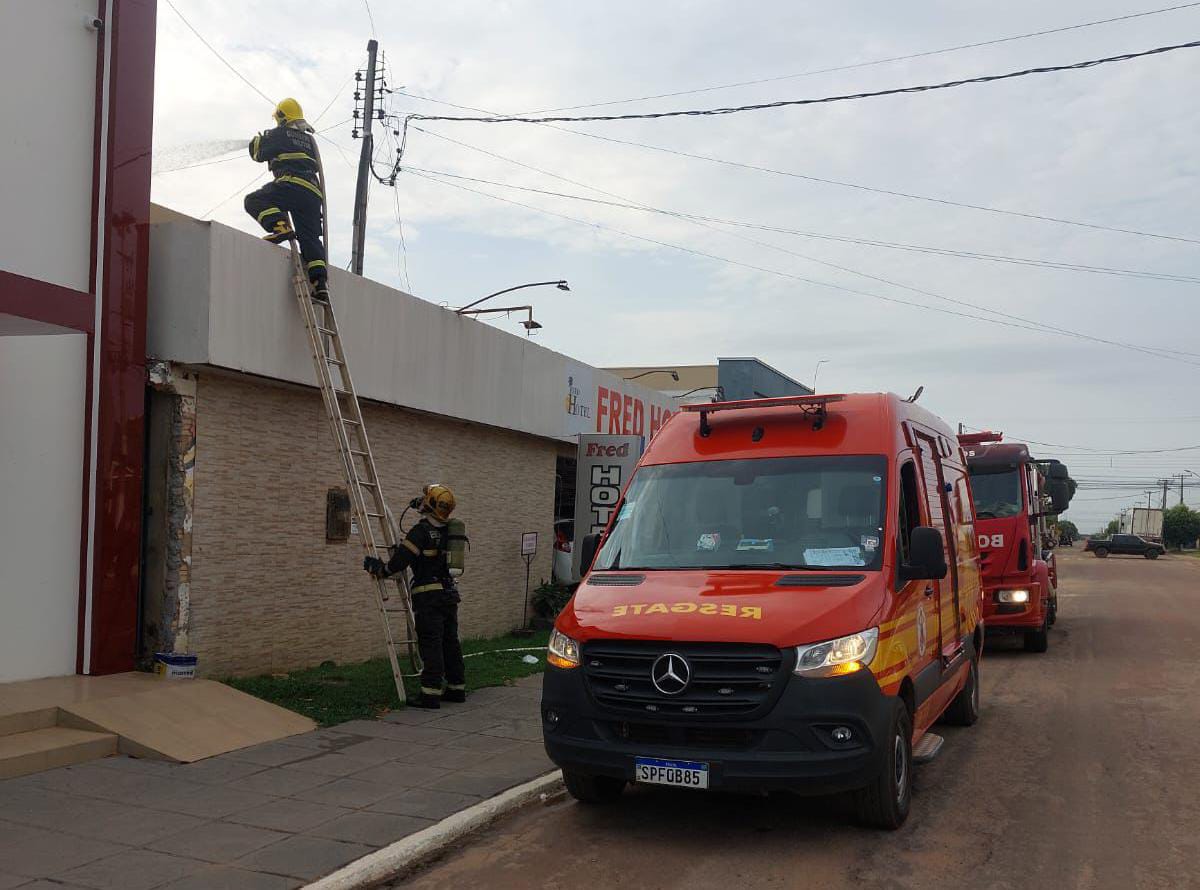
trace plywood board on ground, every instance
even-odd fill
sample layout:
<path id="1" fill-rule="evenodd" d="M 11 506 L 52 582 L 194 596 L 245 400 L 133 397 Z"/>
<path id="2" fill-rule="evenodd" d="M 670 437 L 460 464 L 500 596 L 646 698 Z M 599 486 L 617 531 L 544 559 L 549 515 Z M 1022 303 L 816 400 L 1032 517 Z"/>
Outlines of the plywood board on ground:
<path id="1" fill-rule="evenodd" d="M 315 728 L 314 721 L 214 681 L 202 680 L 164 681 L 130 695 L 101 698 L 62 707 L 61 724 L 106 731 L 120 736 L 119 751 L 132 755 L 185 762 L 192 762 L 223 753 L 309 731 Z"/>

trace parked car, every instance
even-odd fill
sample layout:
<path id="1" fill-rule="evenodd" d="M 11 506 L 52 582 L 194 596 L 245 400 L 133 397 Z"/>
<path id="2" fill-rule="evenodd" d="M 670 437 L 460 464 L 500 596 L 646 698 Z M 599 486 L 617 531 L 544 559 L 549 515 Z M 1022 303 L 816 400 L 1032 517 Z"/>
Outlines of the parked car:
<path id="1" fill-rule="evenodd" d="M 1163 544 L 1145 539 L 1139 536 L 1130 534 L 1116 534 L 1108 538 L 1090 538 L 1084 547 L 1084 552 L 1093 552 L 1096 557 L 1103 558 L 1110 554 L 1123 555 L 1141 555 L 1148 559 L 1155 559 L 1166 552 Z"/>
<path id="2" fill-rule="evenodd" d="M 568 585 L 578 584 L 580 579 L 573 571 L 574 519 L 559 519 L 554 522 L 554 536 L 552 572 L 554 581 L 559 584 Z"/>

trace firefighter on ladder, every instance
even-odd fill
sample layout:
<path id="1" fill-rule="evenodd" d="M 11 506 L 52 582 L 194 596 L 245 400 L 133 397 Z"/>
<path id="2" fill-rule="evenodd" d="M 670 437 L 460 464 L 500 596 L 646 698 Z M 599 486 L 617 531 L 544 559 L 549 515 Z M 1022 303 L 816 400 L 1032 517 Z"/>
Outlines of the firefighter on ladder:
<path id="1" fill-rule="evenodd" d="M 277 105 L 274 114 L 277 126 L 254 137 L 249 144 L 249 154 L 254 161 L 267 163 L 275 180 L 244 197 L 244 208 L 268 233 L 264 239 L 277 244 L 297 239 L 315 299 L 328 302 L 326 246 L 322 243 L 324 202 L 319 175 L 318 153 L 314 131 L 304 119 L 300 104 L 294 98 L 285 98 Z M 295 224 L 295 231 L 288 220 L 289 212 Z"/>
<path id="2" fill-rule="evenodd" d="M 448 487 L 438 484 L 425 486 L 423 495 L 412 502 L 422 515 L 386 563 L 375 557 L 364 558 L 364 568 L 377 578 L 386 578 L 411 567 L 412 573 L 411 595 L 419 651 L 424 667 L 420 679 L 420 697 L 411 704 L 425 708 L 440 708 L 440 702 L 461 703 L 465 701 L 465 669 L 458 629 L 458 606 L 460 596 L 450 571 L 447 555 L 449 541 L 446 525 L 456 505 L 455 497 Z"/>

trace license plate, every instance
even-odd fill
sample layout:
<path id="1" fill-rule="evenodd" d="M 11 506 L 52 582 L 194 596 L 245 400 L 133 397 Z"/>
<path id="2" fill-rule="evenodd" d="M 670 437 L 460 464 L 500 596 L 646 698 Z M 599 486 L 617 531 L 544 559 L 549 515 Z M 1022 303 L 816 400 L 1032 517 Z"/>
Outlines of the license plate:
<path id="1" fill-rule="evenodd" d="M 690 788 L 707 789 L 709 785 L 709 775 L 708 764 L 700 762 L 668 760 L 654 758 L 639 757 L 635 759 L 635 779 L 638 783 L 655 784 Z"/>

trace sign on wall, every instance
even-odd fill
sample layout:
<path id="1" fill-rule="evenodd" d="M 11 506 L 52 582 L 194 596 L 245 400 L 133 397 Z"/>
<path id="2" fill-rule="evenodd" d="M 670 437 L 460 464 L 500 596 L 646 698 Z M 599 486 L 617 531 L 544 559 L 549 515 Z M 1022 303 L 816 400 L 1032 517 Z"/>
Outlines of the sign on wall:
<path id="1" fill-rule="evenodd" d="M 652 438 L 677 408 L 671 396 L 633 384 L 614 375 L 571 360 L 566 360 L 565 392 L 562 397 L 566 435 L 594 433 Z"/>
<path id="2" fill-rule="evenodd" d="M 573 574 L 578 577 L 580 570 L 579 561 L 582 548 L 580 544 L 585 536 L 603 531 L 612 517 L 616 505 L 643 451 L 644 439 L 639 435 L 608 435 L 582 434 L 578 448 L 574 531 L 576 545 L 572 548 Z"/>

